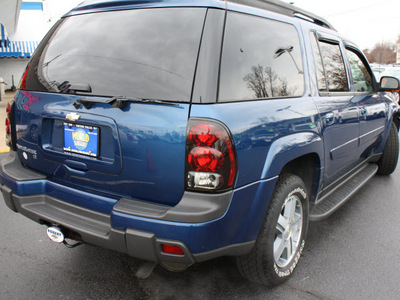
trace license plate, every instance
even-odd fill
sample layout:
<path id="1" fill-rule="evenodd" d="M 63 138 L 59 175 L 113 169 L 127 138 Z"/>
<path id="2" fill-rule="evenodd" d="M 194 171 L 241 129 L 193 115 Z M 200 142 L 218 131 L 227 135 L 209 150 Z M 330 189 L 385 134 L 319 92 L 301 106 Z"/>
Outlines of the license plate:
<path id="1" fill-rule="evenodd" d="M 99 129 L 98 127 L 83 125 L 78 124 L 64 123 L 64 145 L 63 150 L 69 152 L 70 152 L 96 157 L 98 156 L 99 142 Z"/>

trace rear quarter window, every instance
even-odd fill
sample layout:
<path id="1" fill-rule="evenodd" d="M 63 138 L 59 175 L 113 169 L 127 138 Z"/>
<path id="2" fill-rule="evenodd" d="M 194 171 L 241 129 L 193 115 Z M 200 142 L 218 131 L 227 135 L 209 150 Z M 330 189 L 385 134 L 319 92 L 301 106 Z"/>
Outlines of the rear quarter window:
<path id="1" fill-rule="evenodd" d="M 302 96 L 304 91 L 304 84 L 303 65 L 299 37 L 296 28 L 292 25 L 270 19 L 230 12 L 227 17 L 222 56 L 220 76 L 219 96 L 218 101 L 222 102 L 272 98 Z"/>

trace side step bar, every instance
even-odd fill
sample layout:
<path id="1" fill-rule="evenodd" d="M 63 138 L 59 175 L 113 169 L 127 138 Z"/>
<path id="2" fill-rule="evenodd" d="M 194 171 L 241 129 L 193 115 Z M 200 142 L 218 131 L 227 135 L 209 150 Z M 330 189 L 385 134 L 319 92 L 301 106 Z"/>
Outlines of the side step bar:
<path id="1" fill-rule="evenodd" d="M 373 163 L 366 164 L 350 177 L 339 185 L 329 193 L 323 196 L 313 208 L 310 213 L 310 221 L 318 221 L 327 218 L 337 210 L 343 205 L 363 186 L 376 174 L 378 170 L 378 166 Z"/>

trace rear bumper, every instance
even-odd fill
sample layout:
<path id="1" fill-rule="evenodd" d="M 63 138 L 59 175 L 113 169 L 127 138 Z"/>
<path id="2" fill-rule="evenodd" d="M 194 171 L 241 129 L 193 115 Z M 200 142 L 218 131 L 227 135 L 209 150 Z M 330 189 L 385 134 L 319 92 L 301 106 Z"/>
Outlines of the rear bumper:
<path id="1" fill-rule="evenodd" d="M 174 207 L 168 207 L 126 198 L 114 199 L 75 189 L 48 180 L 38 173 L 30 171 L 22 166 L 16 154 L 12 151 L 9 157 L 1 162 L 0 185 L 5 202 L 9 208 L 24 215 L 38 223 L 48 225 L 57 225 L 66 230 L 68 236 L 86 243 L 122 252 L 137 258 L 158 262 L 191 264 L 226 255 L 242 255 L 248 253 L 253 246 L 264 217 L 270 193 L 274 179 L 256 183 L 236 190 L 217 195 L 185 193 L 180 203 Z M 162 251 L 162 244 L 177 245 L 184 251 L 184 255 L 167 254 Z M 98 211 L 95 204 L 105 201 L 112 208 L 108 211 Z"/>

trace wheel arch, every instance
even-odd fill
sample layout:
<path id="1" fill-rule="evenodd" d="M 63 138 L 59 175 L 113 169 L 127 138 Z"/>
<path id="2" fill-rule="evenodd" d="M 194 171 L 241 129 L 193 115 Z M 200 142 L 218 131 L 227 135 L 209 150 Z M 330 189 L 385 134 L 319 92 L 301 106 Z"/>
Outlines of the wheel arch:
<path id="1" fill-rule="evenodd" d="M 262 175 L 262 179 L 274 177 L 289 173 L 299 176 L 304 182 L 310 195 L 309 201 L 311 202 L 315 201 L 321 177 L 321 172 L 323 164 L 323 142 L 320 136 L 313 132 L 301 132 L 285 136 L 273 142 L 268 153 L 264 166 Z"/>
<path id="2" fill-rule="evenodd" d="M 316 153 L 311 153 L 295 159 L 284 166 L 281 172 L 281 175 L 288 174 L 293 174 L 299 176 L 303 181 L 307 189 L 309 196 L 309 201 L 314 203 L 316 197 L 320 179 L 321 175 L 321 167 L 319 158 Z"/>

